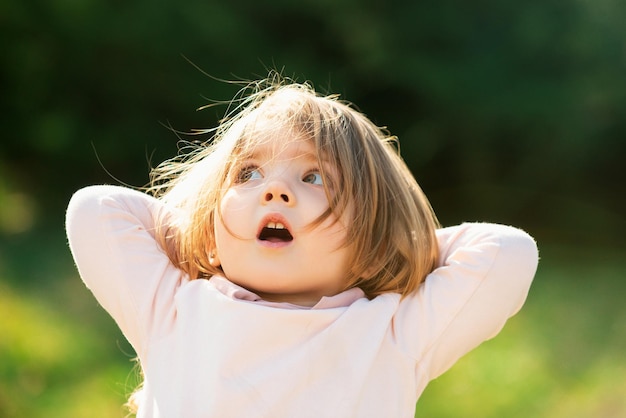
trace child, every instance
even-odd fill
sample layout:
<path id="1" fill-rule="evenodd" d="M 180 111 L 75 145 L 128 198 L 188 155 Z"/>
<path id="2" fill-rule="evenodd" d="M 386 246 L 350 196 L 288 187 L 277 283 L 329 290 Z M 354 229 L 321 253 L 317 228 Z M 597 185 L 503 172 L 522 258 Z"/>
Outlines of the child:
<path id="1" fill-rule="evenodd" d="M 506 320 L 522 307 L 539 260 L 534 239 L 516 228 L 483 223 L 467 224 L 440 229 L 431 207 L 388 136 L 363 115 L 333 96 L 321 98 L 309 85 L 270 80 L 260 84 L 216 130 L 212 143 L 184 158 L 167 162 L 154 170 L 152 192 L 157 197 L 115 186 L 90 186 L 75 193 L 67 211 L 67 234 L 81 277 L 105 309 L 111 314 L 138 354 L 144 377 L 143 389 L 135 394 L 139 417 L 413 417 L 417 400 L 428 382 L 447 370 L 463 355 L 500 331 Z"/>

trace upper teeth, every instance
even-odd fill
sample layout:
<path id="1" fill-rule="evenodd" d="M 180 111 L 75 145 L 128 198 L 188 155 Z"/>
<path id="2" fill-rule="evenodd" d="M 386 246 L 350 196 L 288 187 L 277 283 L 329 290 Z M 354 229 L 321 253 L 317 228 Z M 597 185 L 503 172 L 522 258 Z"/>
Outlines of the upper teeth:
<path id="1" fill-rule="evenodd" d="M 268 222 L 267 226 L 266 226 L 267 228 L 276 229 L 285 229 L 285 227 L 282 223 L 278 222 Z"/>

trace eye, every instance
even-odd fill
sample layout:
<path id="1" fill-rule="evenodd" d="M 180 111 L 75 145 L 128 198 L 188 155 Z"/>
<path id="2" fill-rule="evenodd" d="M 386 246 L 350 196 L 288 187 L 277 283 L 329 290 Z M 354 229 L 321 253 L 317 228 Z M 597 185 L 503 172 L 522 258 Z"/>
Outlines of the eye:
<path id="1" fill-rule="evenodd" d="M 248 182 L 248 181 L 262 178 L 259 168 L 256 166 L 247 166 L 241 169 L 240 169 L 235 178 L 235 183 L 239 183 L 237 184 Z"/>
<path id="2" fill-rule="evenodd" d="M 317 171 L 313 171 L 308 173 L 303 177 L 302 181 L 306 183 L 309 183 L 315 185 L 323 185 L 323 180 L 321 175 L 322 174 Z"/>

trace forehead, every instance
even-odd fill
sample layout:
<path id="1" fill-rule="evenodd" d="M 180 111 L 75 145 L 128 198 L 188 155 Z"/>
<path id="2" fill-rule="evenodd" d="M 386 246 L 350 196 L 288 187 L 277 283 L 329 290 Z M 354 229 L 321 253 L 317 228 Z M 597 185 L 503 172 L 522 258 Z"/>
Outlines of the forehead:
<path id="1" fill-rule="evenodd" d="M 268 141 L 258 144 L 251 149 L 247 157 L 266 161 L 273 160 L 293 160 L 318 161 L 318 153 L 312 141 L 304 138 L 293 139 L 291 138 L 285 140 L 275 137 Z"/>
<path id="2" fill-rule="evenodd" d="M 267 160 L 280 159 L 289 159 L 302 158 L 316 160 L 320 157 L 324 158 L 323 152 L 321 156 L 314 139 L 292 128 L 285 127 L 271 128 L 255 126 L 255 129 L 247 131 L 240 140 L 237 152 L 240 158 L 246 159 L 250 158 Z"/>

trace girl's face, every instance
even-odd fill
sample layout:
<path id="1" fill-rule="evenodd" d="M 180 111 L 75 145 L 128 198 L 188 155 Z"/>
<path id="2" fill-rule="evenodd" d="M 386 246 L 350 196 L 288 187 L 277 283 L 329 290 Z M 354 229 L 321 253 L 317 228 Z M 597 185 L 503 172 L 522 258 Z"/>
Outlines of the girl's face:
<path id="1" fill-rule="evenodd" d="M 338 221 L 332 214 L 319 225 L 312 227 L 311 223 L 327 210 L 329 206 L 314 145 L 308 140 L 287 137 L 290 133 L 281 131 L 277 136 L 255 148 L 251 156 L 232 169 L 230 176 L 231 184 L 226 190 L 221 203 L 221 218 L 216 214 L 215 231 L 217 259 L 229 280 L 256 293 L 266 300 L 313 306 L 321 297 L 335 295 L 344 289 L 348 271 L 349 248 L 345 246 L 347 214 Z M 323 171 L 334 180 L 334 185 L 329 185 L 332 193 L 337 192 L 337 170 L 328 163 Z"/>

